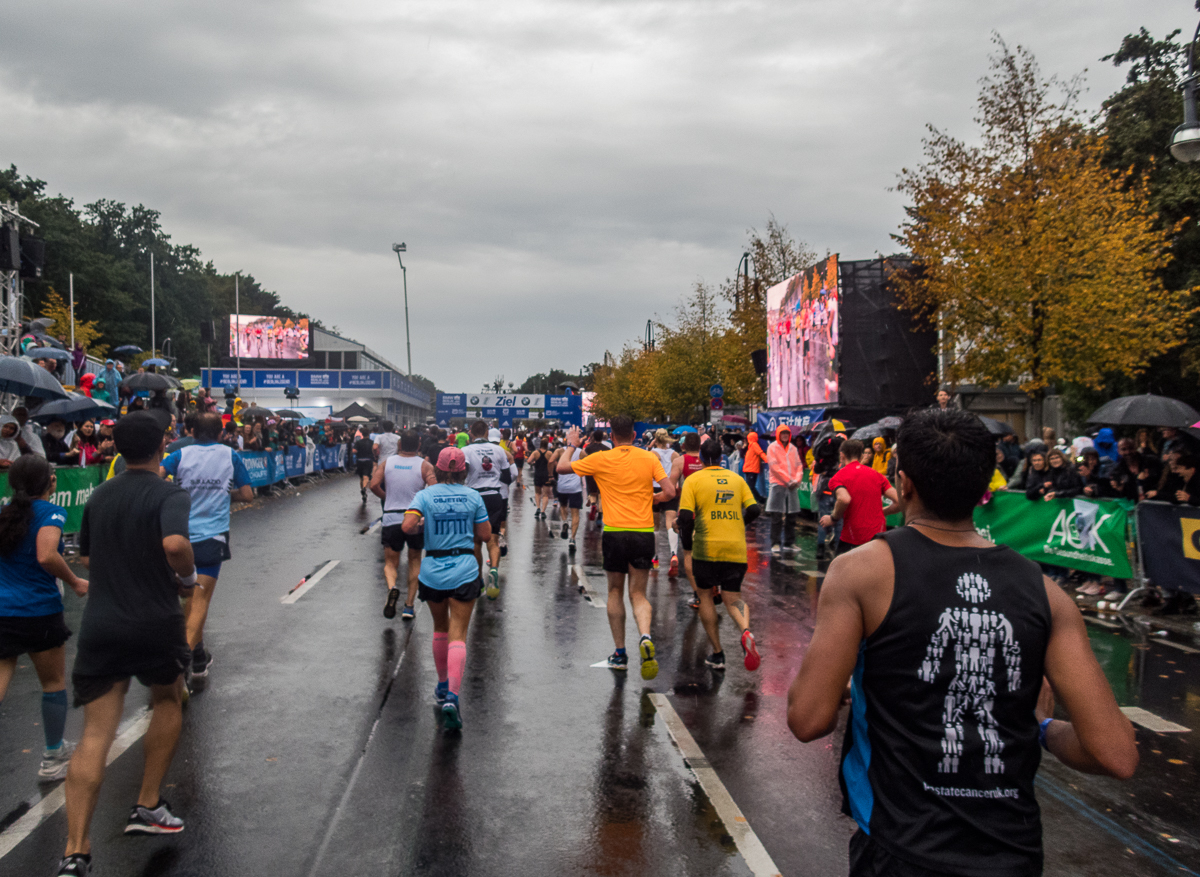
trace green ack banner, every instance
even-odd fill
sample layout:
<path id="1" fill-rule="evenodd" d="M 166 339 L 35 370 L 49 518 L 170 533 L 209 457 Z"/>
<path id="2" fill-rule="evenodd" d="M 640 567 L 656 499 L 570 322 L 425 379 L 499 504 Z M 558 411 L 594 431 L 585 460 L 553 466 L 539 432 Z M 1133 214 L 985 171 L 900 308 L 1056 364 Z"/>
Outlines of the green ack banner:
<path id="1" fill-rule="evenodd" d="M 1082 497 L 1044 501 L 1031 501 L 1021 492 L 998 491 L 989 503 L 977 507 L 974 514 L 975 525 L 980 534 L 994 542 L 1008 546 L 1035 562 L 1120 578 L 1131 578 L 1133 574 L 1127 544 L 1127 526 L 1133 504 L 1125 500 L 1094 500 Z"/>

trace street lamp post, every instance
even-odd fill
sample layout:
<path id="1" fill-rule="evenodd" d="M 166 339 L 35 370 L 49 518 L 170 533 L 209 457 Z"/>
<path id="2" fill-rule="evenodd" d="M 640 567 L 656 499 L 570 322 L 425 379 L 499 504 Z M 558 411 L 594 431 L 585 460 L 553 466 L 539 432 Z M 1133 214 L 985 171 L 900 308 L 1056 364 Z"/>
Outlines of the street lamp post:
<path id="1" fill-rule="evenodd" d="M 744 272 L 748 286 L 749 282 L 750 260 L 750 252 L 744 252 L 740 258 L 735 276 L 735 311 L 740 309 L 739 281 L 743 274 L 743 265 L 746 267 Z"/>
<path id="2" fill-rule="evenodd" d="M 1198 120 L 1196 102 L 1196 84 L 1199 77 L 1195 70 L 1195 44 L 1200 35 L 1200 26 L 1198 26 L 1189 48 L 1189 58 L 1187 76 L 1183 81 L 1184 122 L 1173 131 L 1169 149 L 1172 155 L 1176 160 L 1187 163 L 1200 161 L 1200 120 Z"/>
<path id="3" fill-rule="evenodd" d="M 404 298 L 406 329 L 407 362 L 408 374 L 410 381 L 412 376 L 411 359 L 411 341 L 409 325 L 409 316 L 407 294 L 406 269 L 402 260 L 401 254 L 406 252 L 406 244 L 402 242 L 393 244 L 392 249 L 397 255 L 402 270 L 404 291 Z"/>

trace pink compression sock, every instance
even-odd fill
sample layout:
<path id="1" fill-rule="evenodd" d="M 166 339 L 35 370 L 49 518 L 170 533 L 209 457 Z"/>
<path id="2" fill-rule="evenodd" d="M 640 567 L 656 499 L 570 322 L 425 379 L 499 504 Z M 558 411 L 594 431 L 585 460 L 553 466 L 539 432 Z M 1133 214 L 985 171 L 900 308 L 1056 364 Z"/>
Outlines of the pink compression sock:
<path id="1" fill-rule="evenodd" d="M 458 695 L 464 671 L 466 650 L 465 642 L 459 641 L 449 642 L 447 658 L 449 675 L 449 691 Z"/>
<path id="2" fill-rule="evenodd" d="M 442 632 L 435 632 L 433 635 L 432 648 L 434 660 L 439 682 L 447 682 L 447 661 L 448 633 Z"/>

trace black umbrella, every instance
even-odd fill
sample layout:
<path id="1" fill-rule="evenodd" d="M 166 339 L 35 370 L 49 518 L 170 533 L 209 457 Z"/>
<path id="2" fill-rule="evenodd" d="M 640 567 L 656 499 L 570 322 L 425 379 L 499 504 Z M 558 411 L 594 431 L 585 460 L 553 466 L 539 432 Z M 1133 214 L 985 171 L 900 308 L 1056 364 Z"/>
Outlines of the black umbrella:
<path id="1" fill-rule="evenodd" d="M 1016 433 L 1009 423 L 1000 421 L 981 415 L 977 415 L 990 434 L 997 436 L 1003 436 Z"/>
<path id="2" fill-rule="evenodd" d="M 118 347 L 113 350 L 114 353 L 118 353 L 135 354 L 143 352 L 141 348 L 135 345 L 130 344 L 128 345 L 123 345 Z"/>
<path id="3" fill-rule="evenodd" d="M 41 359 L 53 359 L 57 361 L 66 361 L 72 358 L 70 353 L 62 349 L 51 347 L 39 347 L 35 348 L 30 348 L 23 354 L 33 361 Z"/>
<path id="4" fill-rule="evenodd" d="M 4 355 L 0 360 L 0 392 L 11 393 L 22 396 L 31 396 L 46 399 L 67 399 L 68 395 L 59 382 L 43 368 L 27 360 Z"/>
<path id="5" fill-rule="evenodd" d="M 891 416 L 883 418 L 878 421 L 878 425 L 886 429 L 897 430 L 903 421 L 903 418 L 898 416 Z"/>
<path id="6" fill-rule="evenodd" d="M 166 390 L 173 388 L 178 382 L 174 382 L 165 375 L 146 372 L 148 373 L 135 374 L 123 380 L 121 384 L 122 388 L 136 391 L 141 390 L 151 391 Z"/>
<path id="7" fill-rule="evenodd" d="M 68 422 L 76 422 L 88 419 L 116 418 L 119 413 L 115 406 L 79 393 L 70 393 L 67 399 L 44 402 L 32 415 L 32 419 L 40 423 L 48 423 L 56 419 Z"/>
<path id="8" fill-rule="evenodd" d="M 272 418 L 276 414 L 270 410 L 253 405 L 243 409 L 237 414 L 237 418 L 244 423 L 249 419 L 250 420 L 261 418 Z"/>
<path id="9" fill-rule="evenodd" d="M 295 420 L 303 419 L 304 415 L 293 410 L 287 409 L 275 411 L 276 416 L 284 419 Z"/>
<path id="10" fill-rule="evenodd" d="M 884 427 L 879 423 L 872 423 L 858 429 L 851 434 L 850 438 L 863 441 L 870 441 L 878 437 L 882 437 L 884 433 Z"/>
<path id="11" fill-rule="evenodd" d="M 1087 422 L 1108 425 L 1121 425 L 1174 427 L 1179 428 L 1191 426 L 1200 420 L 1200 413 L 1186 403 L 1167 397 L 1149 394 L 1115 398 L 1099 408 L 1089 418 Z"/>

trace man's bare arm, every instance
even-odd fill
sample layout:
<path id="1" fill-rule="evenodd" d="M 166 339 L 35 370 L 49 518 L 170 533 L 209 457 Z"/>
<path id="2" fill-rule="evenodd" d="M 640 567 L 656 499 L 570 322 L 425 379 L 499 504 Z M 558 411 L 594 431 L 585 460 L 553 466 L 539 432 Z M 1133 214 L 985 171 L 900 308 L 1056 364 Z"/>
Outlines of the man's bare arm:
<path id="1" fill-rule="evenodd" d="M 889 487 L 884 493 L 884 497 L 888 500 L 888 504 L 884 506 L 883 511 L 884 516 L 886 517 L 900 510 L 898 493 L 894 487 Z"/>
<path id="2" fill-rule="evenodd" d="M 1053 721 L 1046 730 L 1047 747 L 1063 763 L 1082 772 L 1109 775 L 1126 780 L 1133 775 L 1139 760 L 1133 729 L 1128 719 L 1120 712 L 1110 686 L 1091 649 L 1083 619 L 1077 607 L 1058 585 L 1046 579 L 1045 585 L 1051 608 L 1052 628 L 1045 658 L 1045 673 L 1053 693 L 1062 703 L 1070 717 L 1069 721 Z M 1045 693 L 1039 703 L 1038 719 L 1050 717 L 1054 700 Z"/>
<path id="3" fill-rule="evenodd" d="M 856 662 L 860 644 L 864 636 L 864 621 L 860 595 L 879 579 L 880 569 L 890 561 L 890 551 L 882 544 L 872 542 L 856 551 L 836 558 L 829 567 L 818 602 L 815 629 L 800 669 L 790 687 L 788 697 L 788 726 L 796 737 L 806 743 L 828 735 L 836 727 L 839 708 Z"/>

